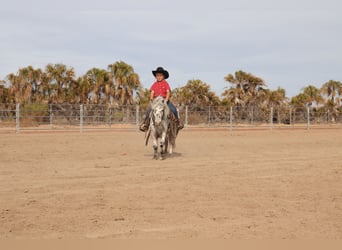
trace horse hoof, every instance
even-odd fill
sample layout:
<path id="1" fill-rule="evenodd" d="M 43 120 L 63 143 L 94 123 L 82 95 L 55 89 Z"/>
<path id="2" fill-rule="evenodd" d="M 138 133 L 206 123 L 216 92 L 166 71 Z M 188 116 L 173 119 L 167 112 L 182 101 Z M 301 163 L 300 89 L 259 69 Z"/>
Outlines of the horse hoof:
<path id="1" fill-rule="evenodd" d="M 160 156 L 160 160 L 164 160 L 165 159 L 167 154 L 165 153 L 164 153 Z"/>

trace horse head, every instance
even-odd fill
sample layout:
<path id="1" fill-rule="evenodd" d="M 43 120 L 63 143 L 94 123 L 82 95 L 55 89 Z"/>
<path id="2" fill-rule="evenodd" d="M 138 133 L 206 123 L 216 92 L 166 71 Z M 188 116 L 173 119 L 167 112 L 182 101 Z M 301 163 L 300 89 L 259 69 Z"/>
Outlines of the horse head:
<path id="1" fill-rule="evenodd" d="M 165 98 L 158 96 L 160 97 L 155 98 L 152 104 L 152 118 L 154 125 L 159 126 L 162 122 L 163 121 L 167 119 L 168 113 L 169 112 L 168 107 L 164 99 Z"/>

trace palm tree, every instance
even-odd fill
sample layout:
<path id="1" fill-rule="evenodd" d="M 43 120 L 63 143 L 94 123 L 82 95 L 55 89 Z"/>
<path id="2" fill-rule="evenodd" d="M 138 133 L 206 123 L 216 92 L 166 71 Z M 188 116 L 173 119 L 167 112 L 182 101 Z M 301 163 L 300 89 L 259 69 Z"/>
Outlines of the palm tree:
<path id="1" fill-rule="evenodd" d="M 31 66 L 27 66 L 27 67 L 19 69 L 18 75 L 25 87 L 24 86 L 23 98 L 25 102 L 30 103 L 39 101 L 39 94 L 38 89 L 41 82 L 42 76 L 42 70 L 40 69 L 35 69 Z"/>
<path id="2" fill-rule="evenodd" d="M 109 73 L 106 70 L 95 68 L 92 69 L 87 71 L 86 75 L 88 83 L 93 86 L 92 97 L 94 103 L 98 104 L 100 103 L 103 96 L 104 94 L 107 105 L 108 104 L 110 103 L 110 91 L 112 83 Z"/>
<path id="3" fill-rule="evenodd" d="M 20 103 L 21 101 L 20 95 L 21 97 L 20 88 L 20 84 L 19 77 L 16 75 L 12 73 L 11 73 L 7 75 L 7 80 L 8 80 L 10 85 L 9 86 L 9 94 L 14 97 L 15 104 L 16 103 Z"/>
<path id="4" fill-rule="evenodd" d="M 308 96 L 303 93 L 301 93 L 291 98 L 291 102 L 290 102 L 292 106 L 293 110 L 294 117 L 293 118 L 293 122 L 295 122 L 296 115 L 297 111 L 297 109 L 299 109 L 305 112 L 305 110 L 307 106 L 308 100 Z"/>
<path id="5" fill-rule="evenodd" d="M 301 93 L 297 95 L 292 97 L 291 99 L 291 103 L 294 107 L 295 108 L 305 108 L 308 102 L 308 98 L 305 94 Z"/>
<path id="6" fill-rule="evenodd" d="M 287 104 L 286 92 L 285 89 L 278 87 L 278 89 L 274 91 L 270 90 L 267 91 L 268 100 L 267 101 L 267 105 L 275 107 L 279 107 L 283 105 Z"/>
<path id="7" fill-rule="evenodd" d="M 55 86 L 50 84 L 50 77 L 48 73 L 44 71 L 43 71 L 41 76 L 41 80 L 39 85 L 38 86 L 36 97 L 36 100 L 42 103 L 51 103 L 53 102 L 54 92 Z"/>
<path id="8" fill-rule="evenodd" d="M 174 88 L 171 93 L 171 97 L 172 101 L 175 105 L 181 106 L 185 104 L 185 101 L 182 88 Z"/>
<path id="9" fill-rule="evenodd" d="M 203 105 L 207 106 L 212 105 L 210 106 L 215 106 L 219 104 L 219 99 L 213 91 L 210 91 L 210 85 L 207 84 L 198 79 L 196 80 L 189 80 L 185 86 L 181 88 L 182 95 L 186 105 L 195 105 L 199 106 Z"/>
<path id="10" fill-rule="evenodd" d="M 68 93 L 68 91 L 71 85 L 74 84 L 75 80 L 75 75 L 74 70 L 75 69 L 71 68 L 68 69 L 66 65 L 62 64 L 48 64 L 45 69 L 48 82 L 51 93 L 51 97 L 53 102 L 64 102 Z"/>
<path id="11" fill-rule="evenodd" d="M 265 100 L 263 104 L 268 107 L 270 107 L 275 108 L 277 113 L 276 112 L 278 122 L 279 124 L 282 120 L 282 115 L 288 107 L 288 100 L 286 97 L 286 93 L 285 89 L 278 87 L 278 89 L 273 91 L 271 90 L 265 90 L 265 96 L 264 100 Z"/>
<path id="12" fill-rule="evenodd" d="M 225 77 L 224 78 L 225 81 L 227 81 L 232 84 L 235 85 L 235 88 L 240 89 L 244 89 L 248 84 L 247 80 L 248 76 L 248 74 L 243 71 L 239 70 L 241 71 L 236 71 L 234 75 L 230 74 L 229 74 Z"/>
<path id="13" fill-rule="evenodd" d="M 18 77 L 19 77 L 20 84 L 21 90 L 20 88 L 22 103 L 31 103 L 32 101 L 32 97 L 33 87 L 31 83 L 33 76 L 32 78 L 32 73 L 33 69 L 30 65 L 29 67 L 19 69 Z"/>
<path id="14" fill-rule="evenodd" d="M 303 88 L 302 91 L 302 92 L 306 98 L 306 104 L 310 107 L 312 107 L 313 103 L 315 103 L 315 107 L 317 111 L 318 109 L 319 104 L 323 103 L 324 100 L 319 89 L 312 85 L 310 85 L 308 86 Z"/>
<path id="15" fill-rule="evenodd" d="M 31 66 L 29 66 L 24 68 L 20 68 L 17 74 L 10 73 L 7 77 L 10 84 L 10 89 L 9 87 L 10 94 L 14 96 L 16 103 L 31 103 L 36 101 L 38 89 L 41 79 L 42 71 L 39 69 L 35 69 Z"/>
<path id="16" fill-rule="evenodd" d="M 6 81 L 2 80 L 0 82 L 0 103 L 10 103 L 10 98 L 9 89 L 5 87 L 5 85 Z"/>
<path id="17" fill-rule="evenodd" d="M 75 84 L 73 89 L 70 91 L 74 92 L 74 99 L 76 103 L 84 104 L 88 104 L 90 100 L 89 98 L 90 98 L 91 93 L 93 90 L 93 83 L 88 79 L 87 75 L 85 75 L 83 76 L 78 78 Z"/>
<path id="18" fill-rule="evenodd" d="M 239 100 L 235 99 L 234 102 L 239 105 L 251 105 L 256 104 L 258 98 L 259 92 L 263 90 L 266 85 L 262 79 L 253 75 L 254 74 L 244 72 L 240 70 L 241 71 L 236 71 L 234 75 L 230 74 L 223 78 L 234 86 L 232 88 L 223 94 L 226 96 L 235 96 L 235 98 L 239 98 Z M 232 90 L 232 89 L 236 89 L 236 92 Z"/>
<path id="19" fill-rule="evenodd" d="M 342 90 L 342 83 L 337 81 L 331 80 L 325 83 L 324 83 L 321 89 L 321 92 L 329 98 L 327 102 L 327 107 L 329 112 L 331 112 L 332 116 L 332 121 L 335 121 L 338 114 L 338 109 L 341 104 Z"/>
<path id="20" fill-rule="evenodd" d="M 339 101 L 341 100 L 339 99 L 342 95 L 342 83 L 337 81 L 331 80 L 327 82 L 323 84 L 321 90 L 323 94 L 327 95 L 328 99 L 329 97 L 331 101 L 331 103 L 335 104 L 340 105 Z M 338 98 L 338 99 L 336 103 L 336 98 Z"/>
<path id="21" fill-rule="evenodd" d="M 230 88 L 225 90 L 222 95 L 223 99 L 223 101 L 233 106 L 244 106 L 244 91 L 240 88 L 236 88 L 230 87 Z"/>
<path id="22" fill-rule="evenodd" d="M 108 65 L 108 69 L 112 75 L 114 81 L 115 87 L 114 96 L 116 101 L 119 101 L 121 105 L 133 104 L 133 90 L 137 90 L 141 85 L 139 78 L 139 75 L 135 73 L 133 67 L 122 61 L 119 61 L 112 64 Z"/>
<path id="23" fill-rule="evenodd" d="M 141 87 L 137 89 L 136 95 L 137 95 L 135 103 L 139 105 L 140 106 L 142 110 L 144 110 L 150 105 L 149 101 L 150 97 L 150 90 L 147 88 L 143 88 Z"/>

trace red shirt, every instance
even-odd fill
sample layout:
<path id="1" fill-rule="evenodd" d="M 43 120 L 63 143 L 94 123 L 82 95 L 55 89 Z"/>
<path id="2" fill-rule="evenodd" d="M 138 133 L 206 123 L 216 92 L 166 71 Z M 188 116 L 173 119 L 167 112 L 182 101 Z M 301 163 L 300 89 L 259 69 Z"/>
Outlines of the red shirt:
<path id="1" fill-rule="evenodd" d="M 152 91 L 154 91 L 154 98 L 158 96 L 162 96 L 162 97 L 166 98 L 167 92 L 167 90 L 171 91 L 170 87 L 167 81 L 163 80 L 163 81 L 153 83 L 150 89 Z"/>

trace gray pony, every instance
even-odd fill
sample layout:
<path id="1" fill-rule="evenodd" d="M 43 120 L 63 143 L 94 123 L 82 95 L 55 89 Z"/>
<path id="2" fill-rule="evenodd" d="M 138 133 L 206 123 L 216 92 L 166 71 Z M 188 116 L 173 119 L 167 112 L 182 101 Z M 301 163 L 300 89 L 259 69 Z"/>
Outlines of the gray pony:
<path id="1" fill-rule="evenodd" d="M 160 153 L 160 159 L 164 159 L 167 151 L 169 147 L 169 154 L 172 154 L 172 151 L 175 146 L 175 141 L 177 134 L 177 127 L 174 121 L 173 113 L 170 110 L 168 106 L 163 97 L 159 96 L 153 100 L 152 106 L 152 110 L 150 113 L 150 125 L 148 135 L 146 139 L 146 145 L 147 145 L 150 134 L 153 142 L 154 155 L 153 158 L 158 159 L 159 158 L 158 147 L 158 141 L 159 139 Z"/>

